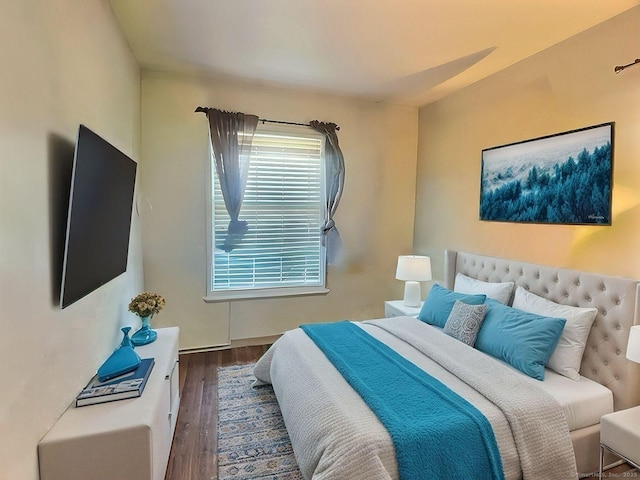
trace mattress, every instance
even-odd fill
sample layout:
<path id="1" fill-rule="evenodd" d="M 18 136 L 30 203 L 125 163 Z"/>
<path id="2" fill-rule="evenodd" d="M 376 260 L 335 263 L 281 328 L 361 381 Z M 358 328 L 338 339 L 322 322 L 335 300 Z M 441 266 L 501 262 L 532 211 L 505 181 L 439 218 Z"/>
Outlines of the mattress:
<path id="1" fill-rule="evenodd" d="M 583 376 L 577 381 L 572 380 L 546 368 L 545 373 L 545 380 L 541 382 L 531 379 L 539 385 L 548 393 L 556 399 L 564 411 L 570 431 L 598 424 L 602 415 L 613 412 L 613 393 L 609 389 L 598 383 Z"/>

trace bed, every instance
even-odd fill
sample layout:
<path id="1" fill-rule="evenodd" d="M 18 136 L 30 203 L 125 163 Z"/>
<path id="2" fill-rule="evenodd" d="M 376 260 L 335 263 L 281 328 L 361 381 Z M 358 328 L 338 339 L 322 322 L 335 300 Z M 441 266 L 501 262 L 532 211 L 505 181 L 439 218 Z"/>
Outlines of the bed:
<path id="1" fill-rule="evenodd" d="M 581 272 L 462 252 L 447 250 L 445 254 L 445 275 L 443 291 L 456 291 L 456 280 L 461 277 L 483 284 L 513 283 L 513 292 L 519 287 L 556 304 L 595 309 L 595 317 L 589 331 L 576 380 L 545 368 L 543 381 L 533 379 L 505 361 L 464 345 L 438 327 L 410 317 L 354 322 L 357 327 L 412 364 L 444 384 L 458 396 L 474 405 L 491 424 L 505 480 L 575 478 L 575 472 L 588 473 L 597 471 L 599 458 L 599 419 L 602 414 L 640 404 L 640 367 L 624 358 L 630 327 L 638 321 L 639 282 L 629 279 Z M 299 328 L 285 333 L 258 362 L 254 370 L 258 383 L 271 383 L 277 396 L 301 472 L 306 479 L 396 479 L 405 462 L 394 437 L 355 388 L 329 359 L 310 332 Z M 429 478 L 440 478 L 437 471 L 466 462 L 465 454 L 441 452 L 433 455 L 437 464 Z M 513 293 L 504 301 L 510 305 L 514 300 Z"/>

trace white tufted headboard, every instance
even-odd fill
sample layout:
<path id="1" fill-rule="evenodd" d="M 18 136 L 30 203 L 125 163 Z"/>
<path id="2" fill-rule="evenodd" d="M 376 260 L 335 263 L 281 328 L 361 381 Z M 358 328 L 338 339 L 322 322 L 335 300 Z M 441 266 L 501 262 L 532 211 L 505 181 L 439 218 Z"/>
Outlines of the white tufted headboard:
<path id="1" fill-rule="evenodd" d="M 557 303 L 583 307 L 596 307 L 598 312 L 587 343 L 580 370 L 581 374 L 609 388 L 613 393 L 615 411 L 640 405 L 640 365 L 626 359 L 626 350 L 630 327 L 640 321 L 639 307 L 640 282 L 626 278 L 602 275 L 527 263 L 482 255 L 445 250 L 445 287 L 453 289 L 456 272 L 484 281 L 493 282 L 512 281 L 535 294 L 546 298 Z"/>

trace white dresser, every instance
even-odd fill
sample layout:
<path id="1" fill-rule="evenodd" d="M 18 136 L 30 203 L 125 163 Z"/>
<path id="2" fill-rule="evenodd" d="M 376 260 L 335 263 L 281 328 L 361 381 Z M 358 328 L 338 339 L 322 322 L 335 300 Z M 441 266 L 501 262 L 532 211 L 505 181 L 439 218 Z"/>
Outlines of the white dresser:
<path id="1" fill-rule="evenodd" d="M 156 342 L 135 348 L 141 358 L 154 357 L 155 364 L 141 397 L 81 407 L 70 406 L 38 445 L 40 480 L 164 480 L 179 408 L 178 341 L 179 331 L 177 327 L 156 329 L 158 336 Z"/>

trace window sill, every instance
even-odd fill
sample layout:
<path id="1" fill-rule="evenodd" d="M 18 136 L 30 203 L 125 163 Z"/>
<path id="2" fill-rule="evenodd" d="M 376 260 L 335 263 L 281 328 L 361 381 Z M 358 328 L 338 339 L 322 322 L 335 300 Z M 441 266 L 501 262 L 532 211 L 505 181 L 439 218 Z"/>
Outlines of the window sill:
<path id="1" fill-rule="evenodd" d="M 329 293 L 330 289 L 323 287 L 287 287 L 283 288 L 260 289 L 250 290 L 239 290 L 220 292 L 216 292 L 202 298 L 207 303 L 223 302 L 235 300 L 244 300 L 268 298 L 296 296 L 305 295 L 325 295 Z"/>

